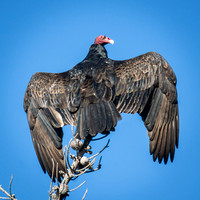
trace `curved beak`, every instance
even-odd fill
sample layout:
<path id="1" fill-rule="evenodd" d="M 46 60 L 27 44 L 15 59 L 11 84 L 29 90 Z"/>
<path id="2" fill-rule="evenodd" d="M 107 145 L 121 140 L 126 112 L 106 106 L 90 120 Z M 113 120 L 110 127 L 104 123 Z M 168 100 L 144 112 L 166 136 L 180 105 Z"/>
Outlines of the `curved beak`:
<path id="1" fill-rule="evenodd" d="M 114 44 L 114 40 L 110 39 L 109 42 L 110 44 Z"/>

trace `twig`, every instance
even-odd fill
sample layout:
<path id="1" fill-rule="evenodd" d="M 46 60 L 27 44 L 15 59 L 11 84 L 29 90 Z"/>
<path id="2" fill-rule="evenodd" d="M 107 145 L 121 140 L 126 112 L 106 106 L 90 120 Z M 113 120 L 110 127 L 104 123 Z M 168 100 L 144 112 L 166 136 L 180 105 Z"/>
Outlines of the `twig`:
<path id="1" fill-rule="evenodd" d="M 101 155 L 98 166 L 96 167 L 98 168 L 96 168 L 91 171 L 87 171 L 84 173 L 89 173 L 99 170 L 101 167 L 101 163 L 100 165 L 102 157 Z"/>
<path id="2" fill-rule="evenodd" d="M 76 150 L 76 155 L 74 155 L 70 153 L 70 149 L 71 143 L 74 138 L 75 141 L 77 140 L 74 133 L 73 126 L 72 127 L 72 132 L 73 136 L 70 140 L 68 144 L 64 148 L 64 154 L 66 158 L 66 162 L 68 166 L 68 168 L 67 172 L 62 174 L 63 179 L 59 187 L 59 183 L 57 183 L 58 186 L 56 190 L 53 189 L 53 191 L 51 193 L 51 198 L 53 193 L 53 192 L 57 191 L 58 199 L 60 200 L 64 198 L 69 195 L 69 193 L 77 189 L 83 185 L 86 181 L 85 181 L 75 188 L 71 190 L 68 190 L 68 184 L 70 180 L 74 180 L 81 175 L 85 173 L 93 172 L 99 170 L 101 166 L 100 161 L 101 163 L 102 156 L 100 159 L 97 168 L 93 169 L 93 164 L 95 163 L 96 159 L 95 157 L 97 156 L 108 147 L 110 140 L 110 138 L 107 143 L 103 149 L 93 156 L 91 156 L 85 166 L 84 167 L 85 164 L 81 165 L 81 158 L 82 160 L 84 154 L 87 153 L 89 144 L 92 140 L 92 136 L 88 135 L 85 139 L 82 147 L 78 150 Z M 84 200 L 86 195 L 88 191 L 88 189 L 87 189 L 82 199 L 83 200 Z M 73 159 L 72 164 L 70 164 L 69 157 Z M 64 186 L 67 188 L 66 191 L 61 188 Z M 105 136 L 103 137 L 98 139 L 98 140 L 104 138 Z M 84 168 L 80 168 L 80 164 L 82 167 Z M 58 173 L 56 170 L 56 175 Z M 51 184 L 51 189 L 52 190 L 52 186 Z M 57 176 L 56 176 L 57 180 L 58 180 Z"/>
<path id="3" fill-rule="evenodd" d="M 84 181 L 84 182 L 80 184 L 80 185 L 73 189 L 68 191 L 69 192 L 75 191 L 77 189 L 83 185 L 86 181 Z"/>
<path id="4" fill-rule="evenodd" d="M 73 125 L 71 125 L 71 128 L 73 136 L 76 146 L 78 146 L 78 142 L 77 142 L 73 128 Z M 77 155 L 78 152 L 77 149 L 75 150 Z"/>
<path id="5" fill-rule="evenodd" d="M 67 156 L 66 154 L 67 159 L 67 163 L 71 171 L 73 171 L 70 164 L 69 159 L 69 155 L 70 151 L 69 153 L 69 147 L 72 140 L 72 138 L 71 138 L 67 147 Z"/>
<path id="6" fill-rule="evenodd" d="M 110 146 L 108 146 L 108 145 L 110 141 L 110 139 L 109 139 L 105 147 L 100 151 L 96 154 L 90 157 L 89 159 L 91 159 L 97 156 L 103 151 Z"/>
<path id="7" fill-rule="evenodd" d="M 77 172 L 81 172 L 85 170 L 87 167 L 89 170 L 90 166 L 91 166 L 95 163 L 96 159 L 95 157 L 90 163 L 89 161 L 89 164 L 82 168 L 78 170 L 75 171 Z"/>
<path id="8" fill-rule="evenodd" d="M 0 190 L 4 193 L 10 198 L 8 199 L 17 200 L 14 196 L 12 196 L 2 188 L 1 184 L 0 186 Z"/>
<path id="9" fill-rule="evenodd" d="M 73 175 L 73 177 L 78 177 L 85 173 L 90 169 L 88 167 L 86 170 L 79 173 L 80 174 Z"/>
<path id="10" fill-rule="evenodd" d="M 83 200 L 84 200 L 86 195 L 88 191 L 88 188 L 87 188 L 82 199 Z"/>
<path id="11" fill-rule="evenodd" d="M 98 138 L 92 139 L 92 141 L 97 141 L 102 139 L 108 136 L 110 134 L 107 134 L 103 136 Z"/>
<path id="12" fill-rule="evenodd" d="M 73 133 L 74 141 L 76 139 L 75 136 L 73 128 L 73 125 L 71 125 L 72 135 Z"/>
<path id="13" fill-rule="evenodd" d="M 101 165 L 100 162 L 101 164 L 102 157 L 101 155 L 99 162 L 98 166 L 99 165 Z"/>
<path id="14" fill-rule="evenodd" d="M 54 173 L 54 161 L 52 157 L 53 168 L 52 171 L 51 183 L 50 186 L 49 196 L 49 200 L 51 200 L 52 188 L 53 181 Z"/>
<path id="15" fill-rule="evenodd" d="M 56 165 L 56 178 L 57 184 L 59 187 L 58 178 L 58 162 Z"/>
<path id="16" fill-rule="evenodd" d="M 9 186 L 9 190 L 10 196 L 12 196 L 11 189 L 11 187 L 13 179 L 13 175 L 12 174 Z"/>

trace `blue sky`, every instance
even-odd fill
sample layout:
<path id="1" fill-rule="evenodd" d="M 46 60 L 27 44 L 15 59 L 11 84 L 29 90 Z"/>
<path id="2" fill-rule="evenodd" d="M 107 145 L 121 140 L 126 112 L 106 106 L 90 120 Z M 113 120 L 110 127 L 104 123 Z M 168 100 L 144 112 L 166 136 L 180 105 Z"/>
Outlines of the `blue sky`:
<path id="1" fill-rule="evenodd" d="M 149 153 L 148 137 L 142 121 L 138 115 L 122 115 L 123 119 L 118 125 L 115 132 L 110 135 L 110 147 L 103 152 L 102 167 L 100 171 L 83 176 L 68 185 L 71 189 L 87 179 L 84 186 L 71 194 L 71 199 L 81 199 L 86 189 L 88 189 L 87 199 L 113 199 L 140 200 L 147 199 L 152 200 L 185 199 L 200 199 L 200 161 L 199 157 L 200 149 L 200 130 L 199 85 L 200 22 L 199 5 L 198 1 L 171 0 L 165 1 L 133 1 L 117 1 L 72 1 L 34 1 L 28 1 L 0 0 L 0 64 L 1 68 L 0 79 L 0 123 L 1 127 L 0 142 L 0 183 L 7 190 L 12 173 L 14 177 L 12 190 L 20 200 L 27 199 L 48 199 L 48 193 L 50 182 L 48 175 L 43 174 L 35 153 L 32 143 L 25 112 L 23 110 L 23 99 L 26 88 L 31 76 L 36 72 L 60 72 L 67 71 L 84 58 L 95 37 L 101 34 L 106 35 L 115 40 L 115 44 L 106 46 L 110 58 L 118 60 L 131 58 L 150 51 L 156 51 L 163 55 L 175 71 L 178 81 L 177 85 L 180 116 L 180 137 L 179 148 L 175 154 L 174 163 L 162 164 L 154 163 Z M 94 152 L 98 151 L 106 144 L 107 139 L 93 143 Z M 64 142 L 67 142 L 71 136 L 70 126 L 65 128 Z"/>

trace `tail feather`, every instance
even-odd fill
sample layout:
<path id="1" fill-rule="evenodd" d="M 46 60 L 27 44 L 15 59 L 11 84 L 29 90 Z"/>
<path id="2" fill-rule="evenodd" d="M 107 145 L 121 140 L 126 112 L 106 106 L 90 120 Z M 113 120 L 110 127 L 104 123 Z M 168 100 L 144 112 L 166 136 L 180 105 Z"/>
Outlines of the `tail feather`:
<path id="1" fill-rule="evenodd" d="M 108 131 L 111 130 L 112 126 L 112 117 L 110 112 L 109 107 L 107 103 L 104 103 L 104 106 L 106 114 L 106 129 L 104 130 Z"/>
<path id="2" fill-rule="evenodd" d="M 100 102 L 99 107 L 99 109 L 101 113 L 101 118 L 106 120 L 101 120 L 101 128 L 100 132 L 103 132 L 106 128 L 106 123 L 107 119 L 105 110 L 104 103 L 102 102 Z"/>
<path id="3" fill-rule="evenodd" d="M 121 119 L 121 116 L 112 102 L 102 101 L 100 101 L 96 103 L 85 104 L 79 111 L 76 132 L 76 136 L 82 138 L 80 139 L 84 139 L 88 134 L 92 136 L 96 136 L 99 132 L 100 133 L 107 131 L 108 132 L 114 130 L 114 128 L 117 124 L 117 121 Z"/>

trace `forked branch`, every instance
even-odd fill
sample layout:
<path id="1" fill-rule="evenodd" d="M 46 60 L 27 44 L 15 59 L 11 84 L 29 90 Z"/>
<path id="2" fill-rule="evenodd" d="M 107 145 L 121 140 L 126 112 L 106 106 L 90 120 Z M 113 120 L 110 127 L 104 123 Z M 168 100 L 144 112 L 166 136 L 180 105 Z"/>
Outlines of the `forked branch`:
<path id="1" fill-rule="evenodd" d="M 15 196 L 16 195 L 11 193 L 11 188 L 13 177 L 13 176 L 12 174 L 9 186 L 9 190 L 10 194 L 5 190 L 3 189 L 1 185 L 0 186 L 0 191 L 1 191 L 6 195 L 8 196 L 6 197 L 0 197 L 0 199 L 4 199 L 17 200 L 15 197 Z"/>
<path id="2" fill-rule="evenodd" d="M 94 155 L 90 157 L 83 156 L 87 153 L 88 154 L 92 154 L 90 143 L 92 141 L 93 141 L 91 136 L 87 136 L 84 142 L 76 138 L 72 126 L 72 136 L 73 136 L 70 140 L 67 146 L 65 146 L 64 151 L 64 155 L 66 156 L 66 160 L 68 168 L 66 172 L 59 172 L 63 179 L 60 185 L 55 186 L 54 185 L 52 189 L 53 178 L 53 174 L 52 175 L 52 179 L 50 187 L 51 192 L 50 190 L 49 194 L 50 196 L 49 200 L 53 199 L 54 200 L 60 200 L 65 199 L 68 195 L 69 197 L 69 193 L 77 189 L 83 185 L 86 181 L 85 181 L 77 187 L 73 189 L 69 190 L 68 183 L 69 185 L 70 180 L 74 180 L 78 177 L 84 174 L 89 172 L 93 172 L 98 170 L 102 167 L 101 166 L 100 162 L 102 157 L 100 158 L 98 166 L 94 169 L 93 166 L 96 160 L 96 157 L 103 151 L 108 147 L 110 140 L 108 140 L 108 141 L 104 148 Z M 82 200 L 85 199 L 88 190 L 86 190 L 86 191 L 82 199 Z M 70 152 L 70 148 L 71 148 L 75 151 L 75 155 Z M 72 163 L 70 165 L 70 159 L 72 159 Z M 53 171 L 52 169 L 52 173 L 55 173 Z M 53 162 L 53 166 L 54 168 L 54 164 Z"/>

